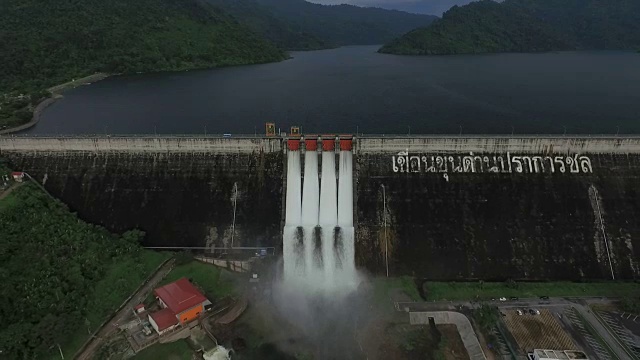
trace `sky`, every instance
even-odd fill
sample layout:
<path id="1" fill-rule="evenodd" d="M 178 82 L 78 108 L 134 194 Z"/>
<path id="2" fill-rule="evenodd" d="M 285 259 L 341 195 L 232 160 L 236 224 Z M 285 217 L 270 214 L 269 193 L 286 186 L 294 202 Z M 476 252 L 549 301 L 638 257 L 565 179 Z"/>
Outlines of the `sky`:
<path id="1" fill-rule="evenodd" d="M 454 5 L 465 5 L 473 0 L 307 0 L 315 3 L 326 4 L 348 4 L 360 6 L 371 6 L 380 7 L 388 9 L 394 9 L 412 12 L 441 16 L 443 12 L 447 10 Z"/>

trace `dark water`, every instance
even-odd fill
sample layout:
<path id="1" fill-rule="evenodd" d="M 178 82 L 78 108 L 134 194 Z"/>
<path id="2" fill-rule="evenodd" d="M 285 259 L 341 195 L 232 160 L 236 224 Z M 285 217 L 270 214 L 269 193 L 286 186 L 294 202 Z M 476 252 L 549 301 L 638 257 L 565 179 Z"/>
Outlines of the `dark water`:
<path id="1" fill-rule="evenodd" d="M 579 52 L 429 57 L 411 57 L 377 54 L 375 46 L 359 46 L 322 51 L 293 53 L 294 59 L 280 63 L 179 73 L 116 77 L 71 91 L 46 111 L 40 124 L 27 132 L 34 134 L 69 133 L 205 133 L 232 133 L 262 133 L 266 122 L 274 122 L 285 131 L 288 126 L 301 125 L 304 132 L 333 132 L 408 133 L 434 133 L 556 133 L 597 133 L 630 133 L 640 133 L 640 54 L 628 52 Z"/>

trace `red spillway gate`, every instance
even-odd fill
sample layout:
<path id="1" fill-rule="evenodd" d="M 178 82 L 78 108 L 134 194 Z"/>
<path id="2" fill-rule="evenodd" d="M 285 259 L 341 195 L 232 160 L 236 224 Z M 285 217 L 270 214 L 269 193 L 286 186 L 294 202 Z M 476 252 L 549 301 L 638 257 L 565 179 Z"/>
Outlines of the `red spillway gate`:
<path id="1" fill-rule="evenodd" d="M 335 149 L 335 136 L 333 135 L 323 135 L 322 138 L 322 143 L 323 151 L 334 151 Z"/>
<path id="2" fill-rule="evenodd" d="M 309 135 L 310 139 L 305 139 L 305 149 L 308 151 L 316 151 L 317 149 L 317 137 L 314 135 Z"/>
<path id="3" fill-rule="evenodd" d="M 294 139 L 290 139 L 286 142 L 288 142 L 288 146 L 289 150 L 295 151 L 299 150 L 300 146 L 300 140 Z"/>
<path id="4" fill-rule="evenodd" d="M 351 151 L 352 149 L 352 137 L 350 136 L 341 136 L 340 139 L 340 150 L 343 151 Z"/>

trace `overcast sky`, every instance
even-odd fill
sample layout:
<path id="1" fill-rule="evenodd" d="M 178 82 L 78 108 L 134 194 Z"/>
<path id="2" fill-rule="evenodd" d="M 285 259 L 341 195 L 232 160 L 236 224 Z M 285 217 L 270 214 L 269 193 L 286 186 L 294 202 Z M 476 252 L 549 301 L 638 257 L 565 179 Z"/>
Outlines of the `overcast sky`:
<path id="1" fill-rule="evenodd" d="M 373 6 L 406 11 L 430 14 L 441 16 L 443 12 L 447 10 L 454 5 L 465 5 L 473 0 L 307 0 L 315 3 L 326 4 L 349 4 L 361 6 Z"/>

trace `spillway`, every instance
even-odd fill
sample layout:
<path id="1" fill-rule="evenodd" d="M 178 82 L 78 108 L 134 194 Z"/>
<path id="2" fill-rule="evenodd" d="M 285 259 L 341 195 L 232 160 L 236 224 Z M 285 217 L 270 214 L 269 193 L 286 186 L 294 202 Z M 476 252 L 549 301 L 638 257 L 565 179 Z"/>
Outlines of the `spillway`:
<path id="1" fill-rule="evenodd" d="M 341 145 L 339 168 L 337 172 L 336 162 L 335 139 L 322 138 L 321 172 L 319 174 L 319 157 L 315 140 L 305 140 L 304 173 L 301 173 L 299 143 L 289 143 L 287 174 L 286 224 L 284 231 L 284 257 L 285 281 L 296 286 L 301 286 L 312 291 L 331 292 L 353 288 L 355 283 L 353 208 L 353 181 L 351 143 L 350 138 L 348 149 Z"/>

